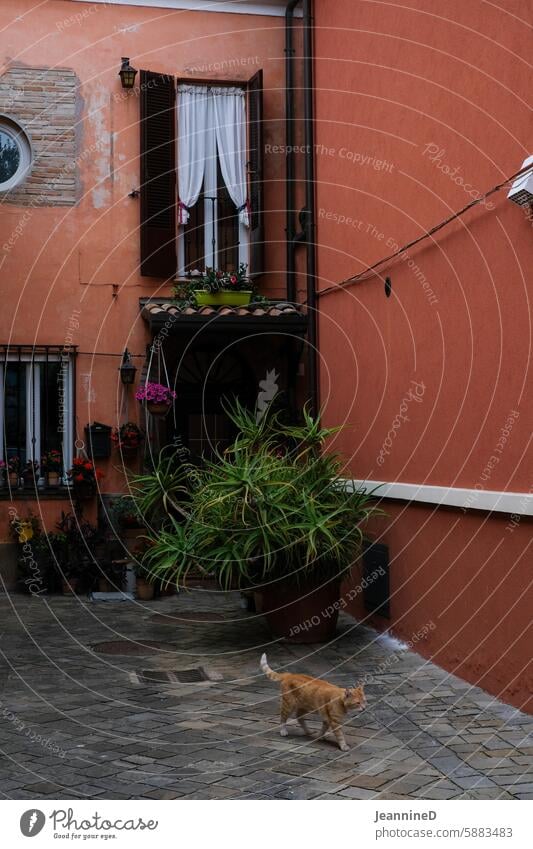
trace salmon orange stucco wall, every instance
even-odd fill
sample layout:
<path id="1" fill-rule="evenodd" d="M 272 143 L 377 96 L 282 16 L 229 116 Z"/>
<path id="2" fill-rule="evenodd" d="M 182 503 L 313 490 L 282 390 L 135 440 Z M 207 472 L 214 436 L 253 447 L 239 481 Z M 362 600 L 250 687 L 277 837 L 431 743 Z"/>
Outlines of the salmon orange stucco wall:
<path id="1" fill-rule="evenodd" d="M 283 18 L 183 11 L 157 8 L 51 0 L 39 6 L 29 0 L 10 0 L 1 4 L 0 93 L 2 76 L 17 68 L 31 71 L 14 75 L 27 86 L 21 98 L 19 88 L 0 110 L 24 124 L 28 103 L 37 106 L 51 78 L 60 86 L 62 68 L 69 82 L 76 80 L 75 109 L 70 102 L 62 119 L 57 109 L 53 120 L 75 129 L 75 157 L 63 173 L 65 192 L 57 199 L 17 193 L 16 204 L 1 196 L 0 243 L 2 247 L 2 309 L 0 315 L 0 344 L 63 344 L 66 339 L 78 346 L 76 428 L 82 438 L 85 424 L 97 420 L 113 426 L 140 415 L 130 387 L 127 406 L 118 376 L 119 357 L 125 346 L 138 357 L 135 362 L 140 371 L 148 338 L 147 328 L 139 315 L 139 297 L 170 294 L 170 288 L 159 280 L 140 277 L 139 200 L 127 195 L 139 186 L 139 91 L 123 91 L 118 75 L 121 56 L 128 56 L 135 67 L 182 77 L 246 81 L 262 68 L 264 76 L 265 144 L 278 145 L 283 142 L 284 91 Z M 267 269 L 260 286 L 266 294 L 284 296 L 284 212 L 279 199 L 283 192 L 284 156 L 266 157 L 265 217 L 270 246 L 266 254 Z M 104 474 L 103 490 L 114 492 L 123 485 L 116 455 L 109 461 L 97 461 Z M 43 153 L 42 136 L 30 122 L 28 133 L 36 149 Z M 50 166 L 49 174 L 42 166 L 34 180 L 58 180 L 61 175 Z M 46 156 L 63 156 L 61 140 L 50 140 Z M 46 127 L 47 107 L 42 108 L 41 124 Z"/>
<path id="2" fill-rule="evenodd" d="M 418 0 L 405 4 L 341 0 L 334 4 L 316 0 L 316 90 L 317 222 L 319 289 L 335 289 L 319 299 L 319 337 L 322 402 L 327 422 L 347 425 L 334 442 L 348 457 L 347 474 L 355 478 L 525 493 L 532 491 L 531 423 L 533 416 L 530 373 L 531 343 L 530 277 L 533 264 L 532 223 L 525 210 L 507 201 L 507 188 L 495 193 L 465 215 L 342 292 L 336 291 L 337 284 L 398 250 L 518 170 L 533 146 L 533 130 L 529 108 L 529 41 L 533 15 L 530 3 L 518 0 L 511 10 L 477 2 Z M 473 511 L 467 515 L 429 510 L 426 521 L 419 522 L 423 507 L 397 508 L 382 538 L 391 546 L 392 572 L 402 584 L 394 599 L 392 626 L 404 637 L 415 631 L 420 619 L 446 610 L 432 635 L 431 653 L 441 664 L 522 705 L 532 680 L 521 674 L 531 654 L 523 635 L 524 616 L 508 615 L 516 602 L 531 607 L 531 521 L 524 518 L 510 541 L 500 526 L 508 520 Z M 385 277 L 390 278 L 391 294 L 385 297 Z M 495 661 L 511 645 L 505 661 Z"/>

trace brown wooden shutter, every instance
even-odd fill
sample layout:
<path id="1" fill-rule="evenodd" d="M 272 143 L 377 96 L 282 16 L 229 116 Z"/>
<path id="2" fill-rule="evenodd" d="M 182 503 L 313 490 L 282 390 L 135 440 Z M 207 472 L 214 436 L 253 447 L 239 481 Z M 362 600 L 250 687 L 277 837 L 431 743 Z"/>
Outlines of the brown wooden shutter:
<path id="1" fill-rule="evenodd" d="M 250 246 L 250 273 L 256 275 L 264 272 L 264 211 L 263 188 L 263 156 L 264 152 L 263 131 L 263 75 L 261 69 L 248 81 L 248 113 L 249 135 L 249 164 L 250 190 L 249 197 L 251 208 Z"/>
<path id="2" fill-rule="evenodd" d="M 176 242 L 175 107 L 175 82 L 171 76 L 141 70 L 141 196 L 140 200 L 141 270 L 141 276 L 173 278 L 177 270 Z"/>

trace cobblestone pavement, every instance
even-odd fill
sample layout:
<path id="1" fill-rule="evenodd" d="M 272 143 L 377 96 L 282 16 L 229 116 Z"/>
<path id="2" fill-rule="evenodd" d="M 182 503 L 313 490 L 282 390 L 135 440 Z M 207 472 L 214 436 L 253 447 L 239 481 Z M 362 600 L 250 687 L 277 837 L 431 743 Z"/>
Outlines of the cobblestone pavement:
<path id="1" fill-rule="evenodd" d="M 343 616 L 336 641 L 326 646 L 297 646 L 271 642 L 262 618 L 240 610 L 238 593 L 224 594 L 197 588 L 187 593 L 147 603 L 91 603 L 87 599 L 12 597 L 0 600 L 0 796 L 5 798 L 304 799 L 484 799 L 533 798 L 533 718 L 495 701 L 489 696 Z M 266 648 L 271 665 L 314 674 L 346 686 L 367 675 L 368 709 L 351 717 L 345 729 L 350 751 L 342 754 L 331 741 L 308 740 L 294 724 L 288 739 L 279 737 L 277 687 L 259 674 L 258 659 Z M 126 640 L 138 646 L 149 640 L 170 644 L 165 649 L 139 656 L 95 653 L 92 646 L 107 640 Z M 158 675 L 159 682 L 138 675 L 149 670 L 163 673 L 202 667 L 213 680 L 179 684 L 175 675 Z"/>

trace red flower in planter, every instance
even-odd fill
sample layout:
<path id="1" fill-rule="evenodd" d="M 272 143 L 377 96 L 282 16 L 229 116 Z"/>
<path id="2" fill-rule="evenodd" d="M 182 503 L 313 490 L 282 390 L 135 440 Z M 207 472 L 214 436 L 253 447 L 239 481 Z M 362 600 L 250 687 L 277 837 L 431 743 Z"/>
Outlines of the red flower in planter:
<path id="1" fill-rule="evenodd" d="M 103 476 L 101 472 L 96 470 L 93 462 L 80 457 L 74 459 L 72 467 L 68 472 L 68 476 L 73 482 L 78 483 L 85 482 L 93 484 Z"/>

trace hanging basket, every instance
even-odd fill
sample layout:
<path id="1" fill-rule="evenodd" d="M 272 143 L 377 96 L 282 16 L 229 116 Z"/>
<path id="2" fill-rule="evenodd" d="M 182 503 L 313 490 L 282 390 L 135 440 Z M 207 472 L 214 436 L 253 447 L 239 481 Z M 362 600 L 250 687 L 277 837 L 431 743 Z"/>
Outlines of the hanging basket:
<path id="1" fill-rule="evenodd" d="M 132 446 L 134 445 L 123 445 L 125 444 L 119 446 L 119 450 L 122 455 L 126 457 L 133 457 L 137 455 L 140 446 L 138 445 Z"/>
<path id="2" fill-rule="evenodd" d="M 146 403 L 146 408 L 151 415 L 157 417 L 165 417 L 168 413 L 171 408 L 172 404 L 168 403 L 160 403 L 148 401 Z"/>

